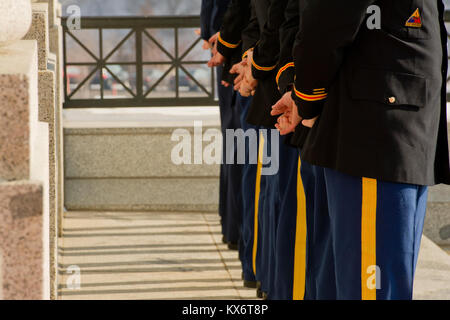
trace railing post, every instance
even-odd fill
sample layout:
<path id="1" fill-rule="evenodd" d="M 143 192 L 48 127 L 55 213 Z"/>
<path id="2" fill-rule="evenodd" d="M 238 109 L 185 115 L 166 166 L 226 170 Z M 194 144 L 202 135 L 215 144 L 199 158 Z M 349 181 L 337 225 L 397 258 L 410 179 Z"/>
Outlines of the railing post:
<path id="1" fill-rule="evenodd" d="M 136 49 L 136 86 L 137 98 L 139 101 L 143 101 L 144 97 L 143 96 L 143 64 L 142 43 L 143 29 L 139 27 L 140 28 L 137 28 L 135 33 L 136 41 L 135 39 Z"/>

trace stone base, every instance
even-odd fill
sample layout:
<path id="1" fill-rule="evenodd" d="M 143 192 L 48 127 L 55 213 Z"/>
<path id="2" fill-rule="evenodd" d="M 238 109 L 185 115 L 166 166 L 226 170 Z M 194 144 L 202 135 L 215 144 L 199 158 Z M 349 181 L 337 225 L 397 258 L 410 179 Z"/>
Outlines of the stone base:
<path id="1" fill-rule="evenodd" d="M 46 279 L 44 263 L 43 222 L 43 188 L 41 184 L 25 181 L 4 183 L 0 184 L 0 246 L 2 254 L 2 277 L 0 290 L 2 298 L 7 300 L 38 299 L 43 299 L 45 294 L 45 283 Z"/>

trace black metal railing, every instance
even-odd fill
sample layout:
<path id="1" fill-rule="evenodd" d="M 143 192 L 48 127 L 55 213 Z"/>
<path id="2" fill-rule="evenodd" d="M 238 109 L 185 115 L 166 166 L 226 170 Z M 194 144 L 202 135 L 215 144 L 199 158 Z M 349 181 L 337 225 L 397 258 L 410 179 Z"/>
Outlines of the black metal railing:
<path id="1" fill-rule="evenodd" d="M 196 16 L 165 16 L 163 17 L 86 17 L 81 19 L 81 29 L 75 30 L 67 25 L 68 18 L 63 18 L 63 44 L 65 102 L 63 108 L 108 107 L 180 106 L 209 106 L 218 105 L 215 96 L 215 78 L 214 71 L 207 68 L 206 64 L 210 53 L 201 49 L 201 38 L 193 32 L 200 26 L 200 18 Z"/>

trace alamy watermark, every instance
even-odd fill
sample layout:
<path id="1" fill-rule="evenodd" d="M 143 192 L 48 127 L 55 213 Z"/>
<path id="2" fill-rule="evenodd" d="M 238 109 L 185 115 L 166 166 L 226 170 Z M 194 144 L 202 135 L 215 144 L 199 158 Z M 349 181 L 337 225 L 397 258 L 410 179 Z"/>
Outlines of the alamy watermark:
<path id="1" fill-rule="evenodd" d="M 66 288 L 70 290 L 80 290 L 81 288 L 81 270 L 79 266 L 75 265 L 72 265 L 67 268 L 66 274 L 67 272 L 68 276 L 66 280 Z"/>
<path id="2" fill-rule="evenodd" d="M 75 30 L 81 30 L 81 8 L 77 5 L 71 5 L 67 7 L 66 12 L 68 16 L 67 21 L 67 28 L 72 31 Z"/>
<path id="3" fill-rule="evenodd" d="M 194 121 L 193 133 L 186 129 L 177 129 L 172 132 L 171 140 L 178 143 L 171 149 L 171 161 L 176 165 L 195 165 L 206 164 L 210 165 L 217 164 L 258 164 L 258 157 L 262 166 L 261 175 L 276 175 L 279 169 L 279 150 L 280 136 L 278 130 L 274 129 L 249 129 L 245 131 L 242 129 L 226 129 L 224 140 L 219 129 L 210 128 L 204 131 L 202 121 Z M 265 141 L 260 155 L 260 141 Z M 225 150 L 223 149 L 224 145 L 223 140 L 225 141 Z"/>
<path id="4" fill-rule="evenodd" d="M 368 276 L 366 281 L 366 285 L 369 290 L 377 290 L 381 289 L 381 270 L 379 266 L 375 265 L 371 265 L 367 267 L 366 272 L 369 276 Z"/>
<path id="5" fill-rule="evenodd" d="M 381 8 L 377 5 L 372 5 L 368 7 L 366 12 L 369 16 L 366 21 L 367 28 L 370 30 L 379 29 L 381 29 Z"/>

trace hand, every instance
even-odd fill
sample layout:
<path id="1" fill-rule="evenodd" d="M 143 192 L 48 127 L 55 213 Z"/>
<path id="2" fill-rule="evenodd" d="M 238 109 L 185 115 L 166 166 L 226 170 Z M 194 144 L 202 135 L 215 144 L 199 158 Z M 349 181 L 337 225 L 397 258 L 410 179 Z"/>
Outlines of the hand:
<path id="1" fill-rule="evenodd" d="M 253 78 L 251 69 L 251 65 L 247 65 L 245 69 L 244 74 L 243 80 L 240 85 L 239 92 L 240 92 L 242 96 L 247 97 L 251 95 L 254 95 L 256 88 L 258 84 L 258 81 Z"/>
<path id="2" fill-rule="evenodd" d="M 222 79 L 221 83 L 224 87 L 228 88 L 230 85 L 231 84 L 227 82 L 223 80 Z"/>
<path id="3" fill-rule="evenodd" d="M 234 81 L 234 90 L 239 91 L 240 89 L 241 84 L 244 79 L 244 74 L 245 68 L 247 64 L 247 58 L 244 58 L 242 61 L 234 65 L 233 66 L 230 70 L 230 73 L 233 74 L 237 74 L 237 76 L 235 80 Z"/>
<path id="4" fill-rule="evenodd" d="M 216 67 L 224 64 L 226 59 L 225 58 L 221 53 L 217 51 L 217 41 L 215 41 L 212 50 L 212 57 L 208 63 L 207 62 L 208 67 Z M 211 43 L 211 39 L 215 36 L 212 36 L 209 42 Z"/>
<path id="5" fill-rule="evenodd" d="M 213 51 L 213 55 L 212 57 L 207 64 L 209 68 L 210 67 L 216 67 L 224 64 L 226 59 L 225 58 L 225 57 L 216 50 L 214 54 L 214 49 Z"/>
<path id="6" fill-rule="evenodd" d="M 245 66 L 244 73 L 244 78 L 239 90 L 242 96 L 248 96 L 251 94 L 253 95 L 258 84 L 258 81 L 253 77 L 252 72 L 252 67 L 251 63 L 253 58 L 253 52 L 254 51 L 250 50 L 247 53 L 247 62 Z"/>
<path id="7" fill-rule="evenodd" d="M 291 92 L 287 92 L 272 108 L 271 114 L 272 116 L 281 115 L 278 119 L 277 123 L 275 126 L 280 132 L 281 135 L 285 135 L 295 131 L 295 129 L 302 120 L 303 119 L 299 116 L 297 106 L 291 96 Z"/>
<path id="8" fill-rule="evenodd" d="M 217 32 L 217 33 L 210 37 L 211 38 L 207 41 L 209 42 L 211 46 L 215 46 L 214 45 L 217 41 L 219 34 L 219 32 Z"/>

